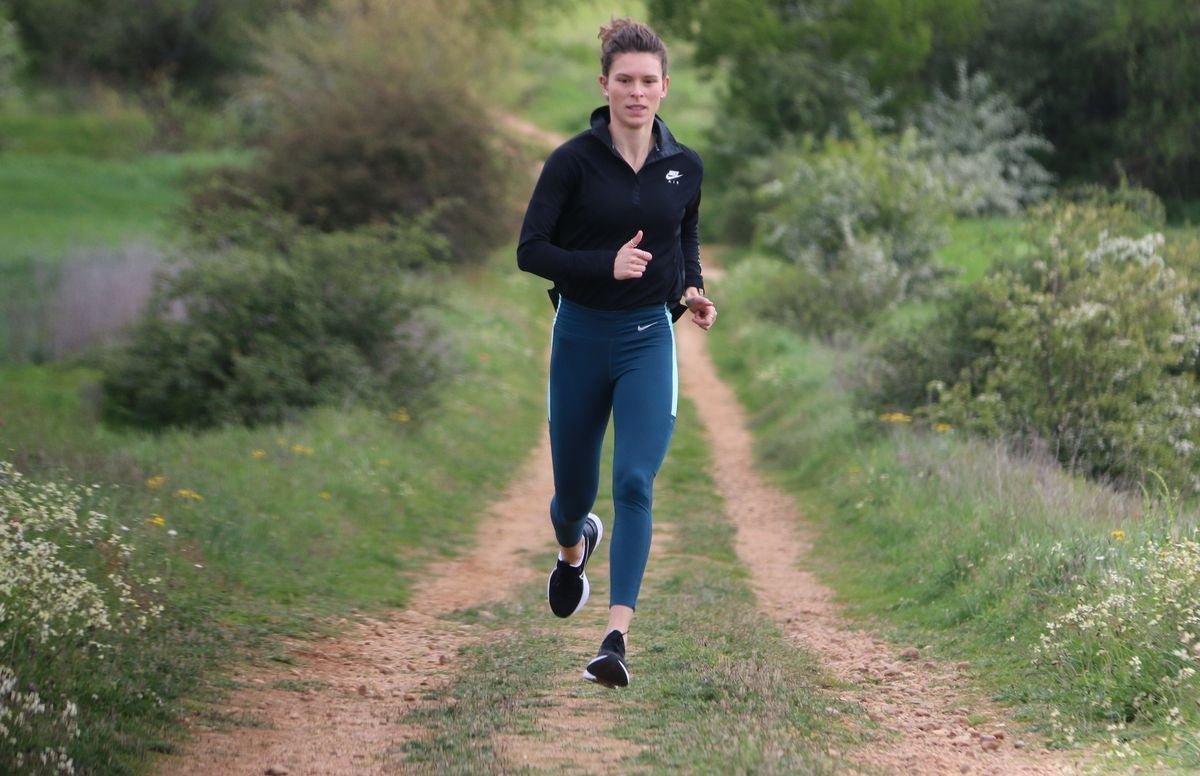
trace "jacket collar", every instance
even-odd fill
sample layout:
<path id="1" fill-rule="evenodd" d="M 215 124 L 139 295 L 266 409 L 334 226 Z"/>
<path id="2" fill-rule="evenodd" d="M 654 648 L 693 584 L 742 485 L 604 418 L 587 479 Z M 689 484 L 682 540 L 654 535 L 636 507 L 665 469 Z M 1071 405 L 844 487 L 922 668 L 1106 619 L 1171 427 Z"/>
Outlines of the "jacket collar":
<path id="1" fill-rule="evenodd" d="M 654 144 L 646 161 L 647 164 L 681 153 L 683 149 L 675 139 L 661 118 L 656 114 L 654 118 Z M 611 118 L 609 106 L 605 105 L 597 108 L 591 113 L 591 134 L 601 141 L 606 147 L 617 153 L 613 141 L 609 127 Z"/>

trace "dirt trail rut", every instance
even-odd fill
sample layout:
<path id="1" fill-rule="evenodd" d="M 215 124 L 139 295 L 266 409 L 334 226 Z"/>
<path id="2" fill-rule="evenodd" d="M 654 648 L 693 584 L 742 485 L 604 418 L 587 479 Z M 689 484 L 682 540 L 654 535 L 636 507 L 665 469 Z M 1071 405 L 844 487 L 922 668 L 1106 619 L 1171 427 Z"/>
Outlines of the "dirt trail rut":
<path id="1" fill-rule="evenodd" d="M 804 522 L 789 498 L 765 482 L 753 469 L 752 443 L 744 413 L 730 388 L 721 381 L 706 351 L 702 332 L 681 324 L 678 333 L 683 390 L 696 405 L 710 441 L 715 482 L 724 499 L 729 518 L 737 526 L 737 553 L 750 570 L 760 605 L 796 643 L 817 654 L 832 675 L 848 686 L 842 698 L 861 704 L 886 737 L 859 752 L 847 753 L 848 760 L 865 771 L 902 774 L 1060 774 L 1077 772 L 1075 765 L 1063 755 L 1029 747 L 1006 729 L 1003 714 L 969 696 L 953 668 L 923 660 L 865 632 L 852 629 L 833 602 L 833 592 L 798 566 L 813 547 Z M 991 719 L 991 723 L 971 724 L 977 718 Z"/>

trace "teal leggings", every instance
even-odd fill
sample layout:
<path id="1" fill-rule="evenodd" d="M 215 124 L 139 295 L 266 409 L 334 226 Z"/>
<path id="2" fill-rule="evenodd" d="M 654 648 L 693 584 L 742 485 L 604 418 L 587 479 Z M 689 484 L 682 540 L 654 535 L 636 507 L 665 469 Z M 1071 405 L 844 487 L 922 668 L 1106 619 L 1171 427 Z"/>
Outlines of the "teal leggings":
<path id="1" fill-rule="evenodd" d="M 611 580 L 610 603 L 635 608 L 651 543 L 653 482 L 666 454 L 675 423 L 678 392 L 678 375 L 672 318 L 664 305 L 615 311 L 592 310 L 561 299 L 554 322 L 548 396 L 548 412 L 555 490 L 549 511 L 559 545 L 574 546 L 581 538 L 585 515 L 593 509 L 598 489 L 601 450 L 610 414 L 614 424 L 613 496 L 614 508 L 609 549 Z"/>

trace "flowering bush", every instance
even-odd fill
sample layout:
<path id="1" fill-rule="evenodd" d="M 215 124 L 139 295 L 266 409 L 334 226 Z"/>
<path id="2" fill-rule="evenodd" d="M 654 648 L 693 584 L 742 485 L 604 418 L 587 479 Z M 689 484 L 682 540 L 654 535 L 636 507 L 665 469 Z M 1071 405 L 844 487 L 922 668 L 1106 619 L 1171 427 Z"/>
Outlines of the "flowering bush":
<path id="1" fill-rule="evenodd" d="M 764 245 L 797 266 L 799 278 L 787 289 L 792 301 L 776 300 L 775 309 L 792 315 L 803 327 L 825 334 L 852 326 L 869 324 L 893 305 L 915 294 L 935 274 L 930 258 L 947 237 L 945 226 L 951 214 L 942 182 L 920 157 L 920 145 L 914 131 L 895 138 L 878 136 L 859 121 L 850 140 L 829 138 L 818 149 L 811 145 L 772 157 L 759 194 L 761 212 L 757 229 Z"/>
<path id="2" fill-rule="evenodd" d="M 1033 154 L 1049 152 L 1053 148 L 1048 141 L 1030 132 L 1028 116 L 1006 94 L 993 90 L 990 79 L 982 73 L 968 75 L 965 63 L 960 62 L 955 94 L 951 95 L 938 90 L 915 117 L 926 155 L 935 173 L 946 183 L 955 212 L 961 215 L 978 215 L 988 213 L 1015 213 L 1026 205 L 1044 198 L 1050 193 L 1053 178 L 1035 158 Z"/>
<path id="3" fill-rule="evenodd" d="M 1200 319 L 1196 315 L 1197 276 L 1158 230 L 1154 209 L 1132 194 L 1041 206 L 1032 213 L 1025 242 L 1034 248 L 1030 255 L 1000 263 L 983 280 L 963 289 L 929 316 L 915 316 L 880 329 L 865 347 L 855 387 L 860 403 L 869 408 L 914 410 L 924 404 L 932 419 L 979 433 L 1044 446 L 1062 463 L 1086 473 L 1131 484 L 1155 470 L 1175 488 L 1200 488 L 1200 461 L 1195 447 L 1200 430 L 1200 393 L 1195 366 L 1200 348 Z"/>
<path id="4" fill-rule="evenodd" d="M 1149 542 L 1132 555 L 1125 570 L 1111 570 L 1094 584 L 1078 588 L 1078 602 L 1072 609 L 1048 624 L 1036 651 L 1036 663 L 1051 666 L 1064 691 L 1084 696 L 1098 715 L 1113 722 L 1128 722 L 1138 719 L 1179 724 L 1194 717 L 1200 694 L 1200 543 L 1191 538 L 1161 543 Z"/>
<path id="5" fill-rule="evenodd" d="M 1200 322 L 1187 303 L 1194 282 L 1165 263 L 1163 234 L 1156 232 L 1128 237 L 1134 219 L 1122 210 L 1069 204 L 1041 211 L 1042 247 L 1027 264 L 999 268 L 972 289 L 975 303 L 993 322 L 988 330 L 973 335 L 982 340 L 980 352 L 953 385 L 945 386 L 934 412 L 942 420 L 992 434 L 1045 439 L 1061 462 L 1092 474 L 1128 481 L 1142 480 L 1148 470 L 1158 471 L 1176 487 L 1200 488 L 1200 463 L 1194 443 L 1200 430 L 1200 397 L 1195 378 L 1183 368 L 1200 346 Z"/>
<path id="6" fill-rule="evenodd" d="M 74 763 L 69 755 L 65 744 L 56 742 L 70 741 L 78 736 L 77 707 L 68 700 L 60 711 L 52 708 L 34 691 L 20 691 L 18 677 L 7 667 L 0 664 L 0 758 L 4 758 L 17 773 L 74 773 Z M 28 747 L 29 740 L 51 742 L 39 747 Z"/>
<path id="7" fill-rule="evenodd" d="M 31 772 L 74 772 L 65 746 L 78 735 L 75 704 L 69 699 L 53 699 L 51 687 L 32 688 L 23 674 L 38 675 L 65 653 L 96 656 L 110 649 L 105 636 L 141 630 L 162 613 L 161 605 L 153 602 L 158 579 L 139 580 L 131 568 L 134 548 L 106 516 L 84 506 L 96 496 L 93 488 L 71 490 L 53 483 L 37 484 L 28 481 L 8 463 L 0 461 L 0 654 L 9 665 L 0 663 L 0 761 L 16 763 L 19 770 Z"/>

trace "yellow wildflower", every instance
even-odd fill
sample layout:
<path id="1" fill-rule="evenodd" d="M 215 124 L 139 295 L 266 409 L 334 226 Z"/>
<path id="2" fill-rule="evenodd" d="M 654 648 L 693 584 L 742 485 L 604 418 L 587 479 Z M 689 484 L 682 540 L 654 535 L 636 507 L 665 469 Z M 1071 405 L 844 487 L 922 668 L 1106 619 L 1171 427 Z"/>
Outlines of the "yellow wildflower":
<path id="1" fill-rule="evenodd" d="M 313 448 L 304 445 L 298 444 L 293 444 L 291 447 L 292 452 L 299 454 L 310 455 L 314 452 Z"/>
<path id="2" fill-rule="evenodd" d="M 376 460 L 376 465 L 381 466 L 388 466 L 390 463 L 389 459 L 381 458 Z"/>
<path id="3" fill-rule="evenodd" d="M 183 488 L 177 490 L 175 493 L 176 496 L 182 498 L 195 501 L 202 501 L 204 497 L 194 490 L 189 488 Z"/>
<path id="4" fill-rule="evenodd" d="M 267 457 L 267 452 L 262 449 L 256 449 L 251 453 L 251 457 L 255 459 L 262 459 Z"/>
<path id="5" fill-rule="evenodd" d="M 162 486 L 167 480 L 166 476 L 162 475 L 156 475 L 149 478 L 144 482 L 149 489 L 156 489 Z"/>
<path id="6" fill-rule="evenodd" d="M 1125 536 L 1125 532 L 1120 529 L 1111 531 L 1111 535 L 1113 539 L 1119 541 L 1124 540 Z"/>
<path id="7" fill-rule="evenodd" d="M 910 423 L 913 421 L 911 416 L 901 412 L 891 412 L 882 414 L 879 416 L 879 420 L 890 423 Z"/>
<path id="8" fill-rule="evenodd" d="M 411 420 L 411 416 L 406 408 L 400 407 L 389 415 L 392 420 L 403 423 L 407 423 Z"/>
<path id="9" fill-rule="evenodd" d="M 165 525 L 165 518 L 158 514 L 154 514 L 144 522 L 148 524 L 159 526 Z"/>
<path id="10" fill-rule="evenodd" d="M 861 467 L 856 465 L 852 465 L 848 467 L 847 472 L 852 475 L 859 474 L 863 471 Z"/>
<path id="11" fill-rule="evenodd" d="M 329 500 L 332 498 L 332 494 L 328 491 L 321 491 L 318 495 L 321 499 L 325 500 Z"/>
<path id="12" fill-rule="evenodd" d="M 952 430 L 953 426 L 951 424 L 943 422 L 939 422 L 934 425 L 934 430 L 938 433 L 945 433 Z"/>

